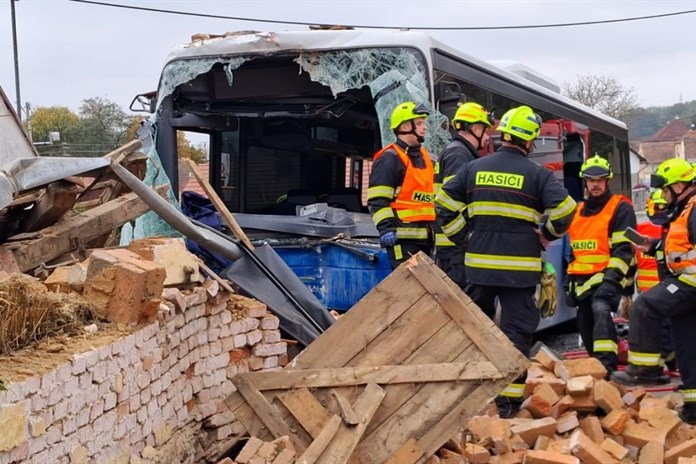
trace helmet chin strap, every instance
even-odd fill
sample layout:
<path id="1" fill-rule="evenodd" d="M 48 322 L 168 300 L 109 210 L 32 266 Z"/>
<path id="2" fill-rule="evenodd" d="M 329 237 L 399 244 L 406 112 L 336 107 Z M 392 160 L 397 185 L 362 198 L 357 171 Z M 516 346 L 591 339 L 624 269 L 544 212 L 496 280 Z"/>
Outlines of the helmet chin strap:
<path id="1" fill-rule="evenodd" d="M 471 130 L 471 126 L 470 126 L 465 129 L 465 130 L 472 135 L 477 142 L 477 145 L 476 150 L 480 150 L 483 148 L 482 141 L 483 138 L 485 134 L 485 130 L 483 131 L 482 132 L 480 136 L 478 136 Z"/>
<path id="2" fill-rule="evenodd" d="M 415 136 L 419 144 L 422 144 L 424 141 L 424 137 L 417 134 L 415 125 L 414 120 L 409 120 L 410 126 L 410 130 L 408 131 L 396 131 L 396 134 L 401 135 L 406 135 L 411 134 Z"/>

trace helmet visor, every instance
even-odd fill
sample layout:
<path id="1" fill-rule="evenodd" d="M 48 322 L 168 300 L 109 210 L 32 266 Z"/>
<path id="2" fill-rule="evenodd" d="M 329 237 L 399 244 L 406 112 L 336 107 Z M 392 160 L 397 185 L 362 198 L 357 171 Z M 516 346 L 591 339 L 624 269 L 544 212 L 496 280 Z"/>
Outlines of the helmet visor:
<path id="1" fill-rule="evenodd" d="M 667 182 L 666 178 L 660 175 L 656 174 L 651 174 L 650 179 L 650 187 L 653 188 L 663 188 Z"/>
<path id="2" fill-rule="evenodd" d="M 431 113 L 430 112 L 426 106 L 424 104 L 420 103 L 421 104 L 416 105 L 414 109 L 413 110 L 413 114 L 421 116 L 427 116 Z"/>

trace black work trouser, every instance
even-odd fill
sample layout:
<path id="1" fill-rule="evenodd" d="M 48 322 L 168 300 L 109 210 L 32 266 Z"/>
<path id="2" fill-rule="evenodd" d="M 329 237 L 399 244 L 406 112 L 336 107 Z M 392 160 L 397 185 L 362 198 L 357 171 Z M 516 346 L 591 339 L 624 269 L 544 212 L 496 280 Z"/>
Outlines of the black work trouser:
<path id="1" fill-rule="evenodd" d="M 686 403 L 696 393 L 696 288 L 684 283 L 673 277 L 669 277 L 639 296 L 634 303 L 629 320 L 629 364 L 643 371 L 647 368 L 653 368 L 655 372 L 661 372 L 661 365 L 655 366 L 652 359 L 663 351 L 662 327 L 664 318 L 669 318 L 672 329 L 672 337 L 682 381 L 682 392 Z"/>
<path id="2" fill-rule="evenodd" d="M 464 259 L 464 251 L 451 251 L 447 250 L 446 252 L 438 252 L 437 259 L 438 266 L 446 273 L 449 278 L 459 286 L 462 290 L 466 290 L 466 277 Z"/>
<path id="3" fill-rule="evenodd" d="M 501 316 L 500 327 L 503 332 L 524 356 L 529 357 L 533 339 L 533 335 L 540 321 L 540 313 L 534 298 L 536 287 L 517 288 L 493 286 L 487 286 L 472 284 L 467 289 L 467 294 L 492 320 L 495 316 L 496 308 L 495 300 L 497 296 L 501 307 Z M 496 403 L 500 409 L 508 403 L 515 404 L 517 408 L 522 403 L 524 386 L 527 376 L 526 371 L 512 383 L 505 392 L 496 398 Z"/>
<path id="4" fill-rule="evenodd" d="M 426 241 L 406 240 L 396 242 L 398 243 L 392 247 L 387 247 L 386 249 L 392 269 L 396 269 L 399 265 L 407 260 L 412 256 L 422 251 L 429 256 L 431 256 L 432 250 L 432 244 Z"/>
<path id="5" fill-rule="evenodd" d="M 617 369 L 618 359 L 618 336 L 611 312 L 618 310 L 604 299 L 595 298 L 593 294 L 578 303 L 577 316 L 577 327 L 588 354 L 598 359 L 606 368 L 609 374 Z"/>

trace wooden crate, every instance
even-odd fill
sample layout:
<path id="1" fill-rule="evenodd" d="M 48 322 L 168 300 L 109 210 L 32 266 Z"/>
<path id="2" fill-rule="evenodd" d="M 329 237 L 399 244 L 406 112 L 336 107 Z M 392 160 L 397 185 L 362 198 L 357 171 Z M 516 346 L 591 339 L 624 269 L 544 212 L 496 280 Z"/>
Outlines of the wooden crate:
<path id="1" fill-rule="evenodd" d="M 282 371 L 239 374 L 233 380 L 238 389 L 225 402 L 252 435 L 266 440 L 288 435 L 300 454 L 307 453 L 297 462 L 340 463 L 421 463 L 457 432 L 459 427 L 483 408 L 528 366 L 529 362 L 494 324 L 426 255 L 420 253 L 398 268 L 309 346 Z"/>

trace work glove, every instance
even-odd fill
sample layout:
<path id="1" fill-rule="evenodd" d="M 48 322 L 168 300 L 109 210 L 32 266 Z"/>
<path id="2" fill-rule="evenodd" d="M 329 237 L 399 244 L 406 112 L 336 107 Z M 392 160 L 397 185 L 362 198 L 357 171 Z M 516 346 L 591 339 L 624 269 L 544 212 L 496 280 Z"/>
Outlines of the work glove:
<path id="1" fill-rule="evenodd" d="M 544 263 L 540 285 L 539 297 L 537 303 L 542 318 L 550 318 L 555 314 L 557 307 L 556 273 L 554 267 L 549 263 Z"/>
<path id="2" fill-rule="evenodd" d="M 392 247 L 396 244 L 397 240 L 397 236 L 395 231 L 390 231 L 385 233 L 380 236 L 380 244 L 384 247 Z"/>
<path id="3" fill-rule="evenodd" d="M 633 296 L 623 296 L 620 305 L 619 312 L 620 316 L 626 319 L 629 319 L 630 313 L 632 308 L 633 300 Z"/>
<path id="4" fill-rule="evenodd" d="M 606 301 L 610 306 L 613 312 L 614 311 L 618 310 L 619 305 L 622 295 L 622 289 L 620 285 L 613 281 L 605 279 L 597 288 L 594 293 L 594 299 L 600 299 Z"/>

